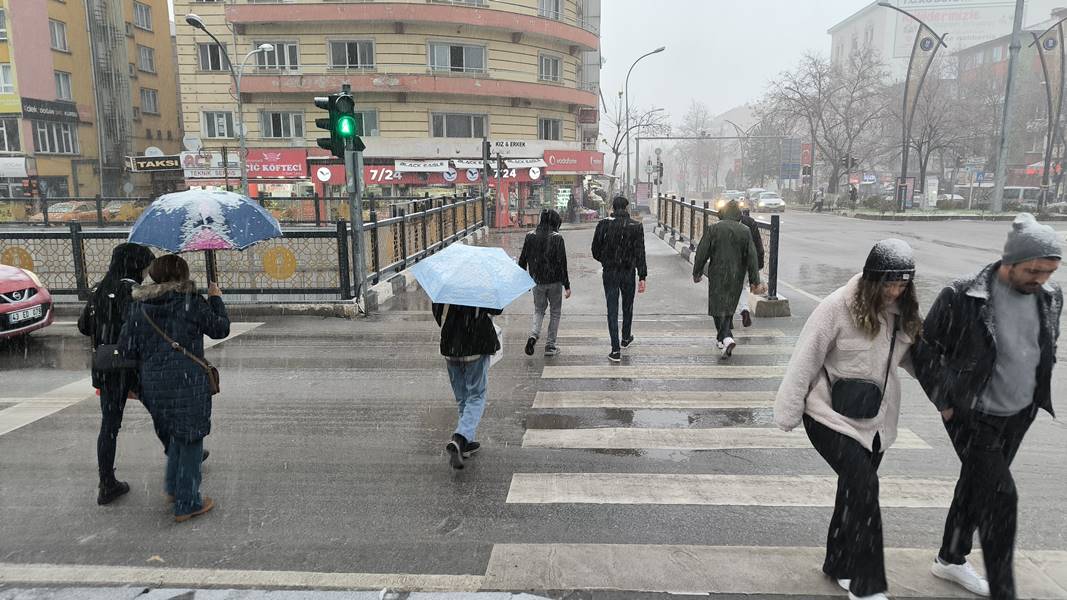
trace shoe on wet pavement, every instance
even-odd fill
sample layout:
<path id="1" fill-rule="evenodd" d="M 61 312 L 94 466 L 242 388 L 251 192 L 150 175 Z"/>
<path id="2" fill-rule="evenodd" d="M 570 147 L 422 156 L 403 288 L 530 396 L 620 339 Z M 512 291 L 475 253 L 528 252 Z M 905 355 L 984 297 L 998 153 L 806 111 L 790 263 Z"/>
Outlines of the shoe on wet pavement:
<path id="1" fill-rule="evenodd" d="M 611 352 L 608 356 L 609 360 L 616 363 L 621 362 L 621 351 L 616 350 Z"/>
<path id="2" fill-rule="evenodd" d="M 959 565 L 941 562 L 940 558 L 936 558 L 930 570 L 934 576 L 947 581 L 955 583 L 974 594 L 987 598 L 990 594 L 988 581 L 979 574 L 969 562 Z"/>
<path id="3" fill-rule="evenodd" d="M 207 496 L 203 496 L 203 500 L 201 508 L 191 513 L 175 516 L 175 521 L 181 523 L 189 520 L 194 517 L 202 515 L 210 511 L 215 507 L 215 503 L 213 499 Z"/>
<path id="4" fill-rule="evenodd" d="M 534 353 L 535 346 L 537 341 L 537 337 L 529 337 L 526 343 L 525 348 L 525 354 L 531 357 Z"/>

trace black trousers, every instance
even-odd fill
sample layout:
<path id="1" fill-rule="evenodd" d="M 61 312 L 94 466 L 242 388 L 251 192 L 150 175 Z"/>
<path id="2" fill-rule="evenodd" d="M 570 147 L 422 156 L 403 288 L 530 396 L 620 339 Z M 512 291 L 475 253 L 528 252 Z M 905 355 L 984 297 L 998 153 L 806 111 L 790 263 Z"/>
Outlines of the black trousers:
<path id="1" fill-rule="evenodd" d="M 713 318 L 717 331 L 717 341 L 721 342 L 729 337 L 733 337 L 732 322 L 733 315 L 728 315 L 724 316 L 714 316 Z"/>
<path id="2" fill-rule="evenodd" d="M 803 418 L 806 432 L 814 447 L 838 475 L 836 500 L 827 538 L 827 548 L 823 571 L 833 579 L 851 579 L 850 590 L 855 596 L 865 596 L 887 591 L 885 571 L 882 522 L 880 511 L 877 470 L 884 455 L 880 450 L 880 439 L 876 435 L 873 452 L 866 450 L 860 443 L 821 424 L 805 414 Z"/>
<path id="3" fill-rule="evenodd" d="M 633 307 L 636 290 L 636 269 L 604 269 L 602 276 L 607 308 L 607 319 L 612 352 L 621 350 L 619 331 L 619 304 L 621 295 L 622 309 L 622 339 L 628 339 L 632 334 Z"/>
<path id="4" fill-rule="evenodd" d="M 994 600 L 1014 600 L 1015 596 L 1013 557 L 1017 523 L 1018 496 L 1010 467 L 1026 433 L 1036 416 L 1036 406 L 1009 417 L 999 417 L 977 412 L 945 422 L 945 427 L 961 461 L 961 472 L 946 522 L 939 558 L 951 564 L 963 564 L 971 550 L 975 531 L 979 534 L 991 595 Z"/>
<path id="5" fill-rule="evenodd" d="M 120 376 L 115 376 L 103 384 L 100 390 L 101 416 L 101 425 L 97 441 L 97 448 L 98 470 L 101 481 L 108 480 L 114 477 L 115 461 L 117 450 L 117 438 L 122 422 L 125 406 L 133 379 Z M 153 417 L 153 427 L 166 453 L 169 437 L 162 429 Z"/>

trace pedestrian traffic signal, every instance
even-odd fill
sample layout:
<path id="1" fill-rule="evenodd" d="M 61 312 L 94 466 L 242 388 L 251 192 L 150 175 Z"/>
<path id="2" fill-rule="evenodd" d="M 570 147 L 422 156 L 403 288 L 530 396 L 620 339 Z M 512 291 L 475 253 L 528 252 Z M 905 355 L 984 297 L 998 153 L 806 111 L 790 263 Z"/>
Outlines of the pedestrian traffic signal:
<path id="1" fill-rule="evenodd" d="M 347 140 L 351 139 L 354 151 L 361 151 L 366 148 L 360 137 L 362 130 L 359 116 L 355 112 L 355 102 L 346 85 L 342 92 L 313 98 L 316 107 L 328 111 L 328 117 L 315 119 L 316 127 L 330 132 L 330 137 L 321 137 L 316 140 L 319 147 L 330 151 L 333 156 L 343 159 Z"/>

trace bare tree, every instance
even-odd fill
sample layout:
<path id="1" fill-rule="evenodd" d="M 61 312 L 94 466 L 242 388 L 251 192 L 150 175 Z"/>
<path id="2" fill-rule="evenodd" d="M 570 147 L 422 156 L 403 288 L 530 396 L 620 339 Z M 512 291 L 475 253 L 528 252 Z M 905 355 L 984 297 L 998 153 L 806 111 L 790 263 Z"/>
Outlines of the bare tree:
<path id="1" fill-rule="evenodd" d="M 681 172 L 685 174 L 681 189 L 689 194 L 712 191 L 719 183 L 720 169 L 722 157 L 722 144 L 719 140 L 696 139 L 688 139 L 675 146 L 672 153 L 672 162 L 677 162 Z M 692 137 L 703 137 L 714 135 L 712 130 L 714 117 L 705 103 L 693 100 L 679 128 L 683 136 Z"/>
<path id="2" fill-rule="evenodd" d="M 622 108 L 622 102 L 620 98 L 616 98 L 614 104 L 615 111 L 608 111 L 606 122 L 606 137 L 602 140 L 613 157 L 608 194 L 609 198 L 614 197 L 617 188 L 618 172 L 620 162 L 626 154 L 626 136 L 628 130 L 633 136 L 639 133 L 655 135 L 667 134 L 670 130 L 668 115 L 661 109 L 653 108 L 645 109 L 632 107 L 630 111 L 629 131 L 626 126 L 627 120 Z"/>

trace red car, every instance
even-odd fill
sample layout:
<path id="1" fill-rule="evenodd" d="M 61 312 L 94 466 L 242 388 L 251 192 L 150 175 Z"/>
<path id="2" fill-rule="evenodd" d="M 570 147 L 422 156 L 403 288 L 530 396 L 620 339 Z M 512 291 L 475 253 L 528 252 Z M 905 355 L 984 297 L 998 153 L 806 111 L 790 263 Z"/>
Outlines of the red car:
<path id="1" fill-rule="evenodd" d="M 0 339 L 16 337 L 47 326 L 53 322 L 52 298 L 49 291 L 40 281 L 34 273 L 24 269 L 0 264 Z"/>

